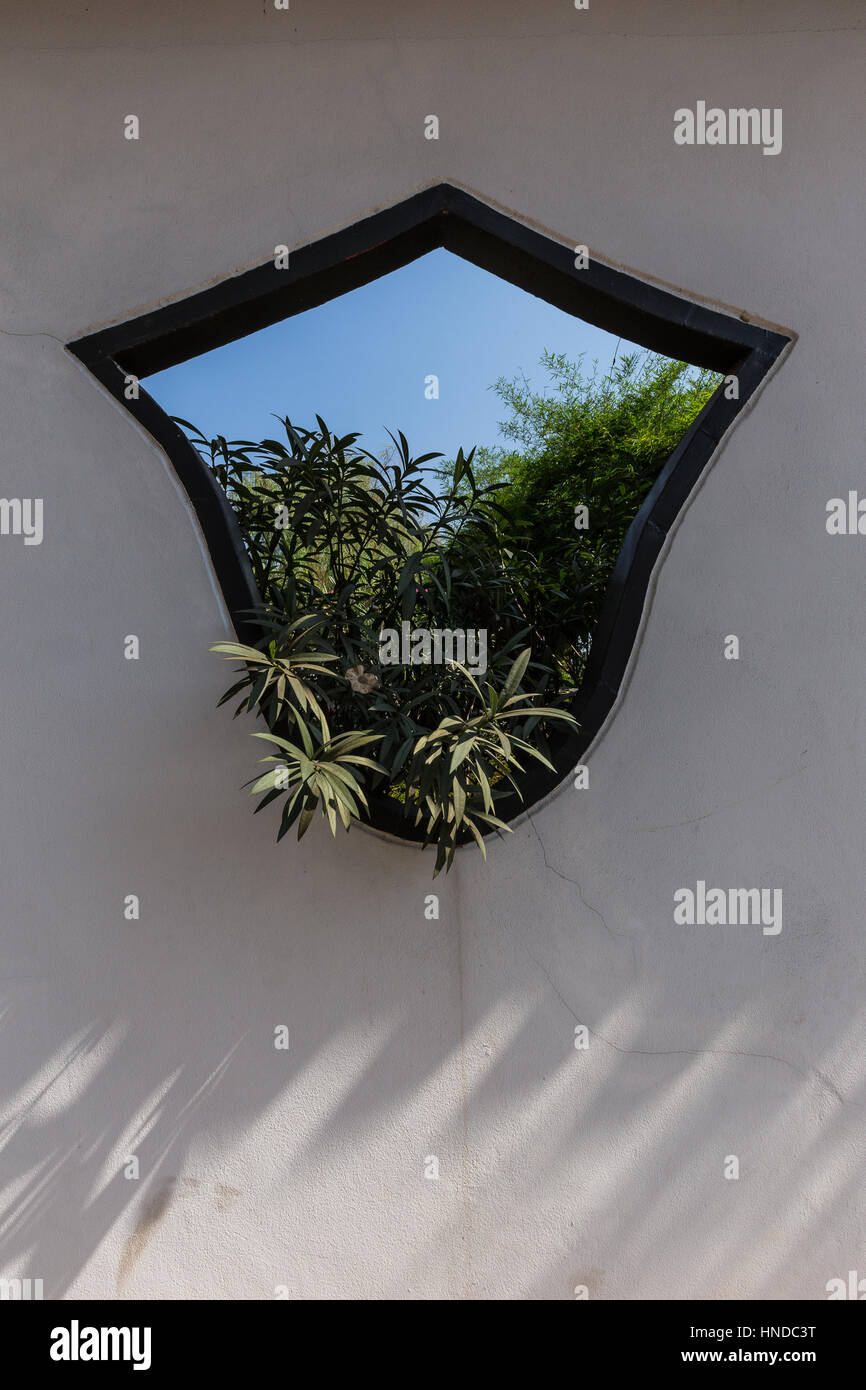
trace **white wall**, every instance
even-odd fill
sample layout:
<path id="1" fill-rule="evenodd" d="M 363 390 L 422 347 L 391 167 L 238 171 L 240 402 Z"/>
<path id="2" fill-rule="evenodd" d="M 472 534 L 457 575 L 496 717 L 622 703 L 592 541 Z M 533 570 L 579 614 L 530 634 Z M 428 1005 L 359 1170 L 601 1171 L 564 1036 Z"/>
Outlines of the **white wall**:
<path id="1" fill-rule="evenodd" d="M 864 892 L 862 539 L 826 535 L 824 504 L 863 479 L 863 6 L 830 1 L 696 6 L 686 0 L 476 5 L 293 1 L 288 14 L 238 2 L 50 7 L 6 0 L 0 78 L 0 410 L 3 495 L 44 497 L 44 544 L 0 536 L 2 934 L 0 938 L 0 1274 L 42 1277 L 49 1297 L 270 1298 L 276 1285 L 312 1297 L 569 1298 L 582 1282 L 596 1298 L 824 1297 L 825 1281 L 862 1263 Z M 63 343 L 265 260 L 277 243 L 299 246 L 443 178 L 643 276 L 795 331 L 799 340 L 722 447 L 667 544 L 624 693 L 590 755 L 591 791 L 565 787 L 482 862 L 473 850 L 439 886 L 441 921 L 424 921 L 429 857 L 364 833 L 333 843 L 321 828 L 278 847 L 240 789 L 256 758 L 245 728 L 214 708 L 226 674 L 207 650 L 229 627 L 191 510 L 159 450 L 65 351 Z M 676 148 L 672 111 L 696 102 L 784 108 L 784 150 Z M 672 893 L 696 881 L 783 889 L 784 929 L 675 927 Z M 725 634 L 741 636 L 740 663 L 722 660 Z M 141 661 L 123 661 L 125 634 L 141 636 Z M 121 138 L 126 114 L 140 115 L 140 142 Z M 141 921 L 123 920 L 127 893 L 141 895 Z M 426 114 L 440 115 L 440 141 L 422 138 Z M 575 1023 L 591 1028 L 589 1051 L 573 1049 Z M 288 1054 L 271 1045 L 279 1023 L 292 1030 Z M 123 1157 L 138 1153 L 140 1181 L 123 1178 Z M 423 1179 L 426 1154 L 440 1157 L 440 1182 Z M 721 1176 L 727 1154 L 740 1156 L 740 1181 Z"/>

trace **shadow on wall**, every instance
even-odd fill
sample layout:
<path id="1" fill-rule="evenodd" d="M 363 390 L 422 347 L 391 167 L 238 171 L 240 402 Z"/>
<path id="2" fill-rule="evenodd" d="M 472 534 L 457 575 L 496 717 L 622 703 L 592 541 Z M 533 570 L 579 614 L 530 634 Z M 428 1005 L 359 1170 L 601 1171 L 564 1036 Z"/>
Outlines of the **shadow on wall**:
<path id="1" fill-rule="evenodd" d="M 431 858 L 357 832 L 334 843 L 320 824 L 302 842 L 276 843 L 244 794 L 232 790 L 232 762 L 213 758 L 228 734 L 249 776 L 251 747 L 220 710 L 203 721 L 194 691 L 177 717 L 165 722 L 164 765 L 151 769 L 107 752 L 99 797 L 77 796 L 74 812 L 58 815 L 57 872 L 51 884 L 35 883 L 7 908 L 0 954 L 0 1046 L 4 1076 L 0 1129 L 0 1276 L 42 1278 L 45 1298 L 62 1298 L 84 1270 L 88 1296 L 271 1297 L 279 1283 L 314 1292 L 323 1261 L 333 1289 L 364 1286 L 376 1240 L 354 1253 L 348 1233 L 368 1225 L 386 1247 L 405 1222 L 397 1187 L 416 1190 L 430 1127 L 425 1112 L 447 1115 L 448 1078 L 433 1084 L 434 1101 L 425 1100 L 425 1074 L 440 1071 L 459 1040 L 453 926 L 425 922 L 423 903 L 431 888 Z M 363 1098 L 363 1112 L 341 1132 L 333 1120 L 354 1092 Z M 133 863 L 113 863 L 98 847 L 116 843 L 119 822 Z M 140 921 L 123 920 L 124 897 L 136 885 L 142 893 Z M 275 1028 L 290 1028 L 289 1051 L 275 1048 Z M 437 890 L 443 903 L 457 894 L 454 876 Z M 140 1179 L 125 1177 L 131 1155 L 138 1159 Z M 421 1155 L 406 1141 L 415 1128 Z M 19 809 L 25 833 L 31 808 Z"/>
<path id="2" fill-rule="evenodd" d="M 758 969 L 723 1027 L 701 1030 L 703 982 L 682 1010 L 693 1045 L 664 1048 L 665 986 L 641 961 L 652 917 L 617 915 L 615 928 L 547 856 L 533 814 L 507 846 L 493 846 L 497 901 L 486 906 L 485 878 L 472 881 L 473 909 L 460 944 L 458 874 L 437 882 L 442 919 L 426 923 L 421 905 L 430 888 L 428 856 L 357 834 L 336 845 L 315 832 L 302 847 L 273 847 L 251 871 L 275 881 L 273 921 L 250 920 L 242 882 L 216 852 L 205 870 L 225 908 L 207 921 L 190 899 L 184 921 L 157 904 L 147 924 L 89 923 L 89 959 L 47 1003 L 43 982 L 17 980 L 2 1004 L 0 1034 L 19 1099 L 0 1130 L 5 1177 L 0 1266 L 9 1275 L 42 1277 L 46 1298 L 62 1297 L 89 1263 L 110 1265 L 101 1245 L 112 1234 L 114 1284 L 88 1296 L 271 1298 L 280 1284 L 293 1296 L 571 1298 L 580 1284 L 594 1297 L 823 1297 L 823 1280 L 843 1271 L 813 1272 L 814 1243 L 824 1231 L 839 1230 L 862 1185 L 865 1160 L 851 1161 L 857 1137 L 831 1074 L 862 1040 L 840 1019 L 835 1045 L 810 1063 L 755 1046 L 764 1007 Z M 750 1097 L 759 1115 L 740 1183 L 721 1180 L 721 1156 L 739 1147 Z M 164 865 L 169 895 L 190 846 L 165 824 L 152 856 Z M 440 1183 L 425 1182 L 422 1163 L 432 1153 L 442 1162 Z M 571 1034 L 583 1022 L 590 1028 L 590 1048 L 576 1051 Z M 274 1049 L 274 1026 L 290 1025 L 290 1051 Z M 109 936 L 125 928 L 129 949 L 106 953 Z M 135 1153 L 141 1180 L 124 1178 L 124 1162 Z M 55 991 L 58 977 L 46 968 L 41 978 Z"/>

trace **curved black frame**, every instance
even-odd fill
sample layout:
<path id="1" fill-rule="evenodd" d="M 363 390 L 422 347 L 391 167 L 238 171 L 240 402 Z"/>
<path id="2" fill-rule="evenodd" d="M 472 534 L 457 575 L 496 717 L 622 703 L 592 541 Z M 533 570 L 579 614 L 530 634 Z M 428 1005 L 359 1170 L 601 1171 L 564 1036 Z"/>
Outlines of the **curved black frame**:
<path id="1" fill-rule="evenodd" d="M 212 474 L 184 434 L 142 388 L 136 401 L 124 398 L 126 376 L 145 377 L 356 289 L 440 246 L 573 315 L 662 354 L 739 377 L 739 400 L 728 401 L 720 387 L 673 451 L 629 529 L 615 567 L 595 633 L 584 681 L 571 707 L 581 730 L 562 736 L 555 745 L 556 774 L 536 765 L 522 784 L 523 802 L 514 794 L 501 803 L 501 817 L 511 819 L 550 792 L 579 761 L 613 706 L 633 647 L 651 575 L 666 535 L 723 435 L 792 338 L 691 301 L 591 259 L 586 269 L 575 270 L 574 251 L 450 185 L 439 184 L 349 227 L 290 253 L 288 269 L 278 270 L 271 261 L 178 302 L 70 342 L 68 348 L 155 439 L 169 457 L 194 506 L 239 640 L 253 644 L 259 635 L 245 614 L 259 599 L 234 512 Z M 387 797 L 371 798 L 371 823 L 405 841 L 423 838 Z"/>

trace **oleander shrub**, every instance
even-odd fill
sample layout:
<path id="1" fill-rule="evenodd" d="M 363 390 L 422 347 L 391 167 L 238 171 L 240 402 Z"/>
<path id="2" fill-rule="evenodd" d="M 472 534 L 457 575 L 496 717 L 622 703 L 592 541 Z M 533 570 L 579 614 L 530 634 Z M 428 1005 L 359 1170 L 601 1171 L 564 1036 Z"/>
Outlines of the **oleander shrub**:
<path id="1" fill-rule="evenodd" d="M 362 448 L 357 434 L 335 437 L 320 416 L 311 430 L 281 419 L 282 436 L 257 442 L 207 438 L 190 423 L 178 419 L 225 491 L 237 517 L 262 602 L 252 616 L 262 634 L 255 646 L 223 641 L 212 648 L 239 668 L 221 703 L 236 700 L 235 712 L 262 715 L 263 771 L 250 781 L 260 809 L 280 801 L 279 839 L 295 825 L 300 839 L 319 810 L 334 832 L 369 814 L 371 797 L 387 796 L 436 848 L 435 873 L 451 866 L 457 845 L 473 837 L 485 855 L 484 834 L 509 830 L 496 809 L 535 760 L 553 769 L 548 739 L 557 726 L 576 724 L 566 707 L 582 677 L 604 593 L 625 533 L 674 445 L 708 398 L 718 379 L 658 357 L 627 357 L 603 380 L 583 378 L 580 367 L 552 354 L 542 360 L 551 377 L 552 392 L 534 393 L 524 380 L 497 383 L 496 390 L 512 414 L 501 426 L 509 447 L 467 453 L 446 462 L 435 452 L 413 457 L 401 432 L 382 458 Z M 588 525 L 575 527 L 578 507 L 587 507 Z"/>

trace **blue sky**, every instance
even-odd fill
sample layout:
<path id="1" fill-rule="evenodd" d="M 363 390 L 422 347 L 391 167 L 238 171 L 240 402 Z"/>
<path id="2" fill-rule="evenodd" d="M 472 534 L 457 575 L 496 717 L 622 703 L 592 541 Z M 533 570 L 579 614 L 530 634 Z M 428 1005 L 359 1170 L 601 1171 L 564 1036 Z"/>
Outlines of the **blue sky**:
<path id="1" fill-rule="evenodd" d="M 299 425 L 314 426 L 317 412 L 335 432 L 361 431 L 363 446 L 378 454 L 387 443 L 386 428 L 404 431 L 414 455 L 436 450 L 452 458 L 459 448 L 499 441 L 498 422 L 505 412 L 490 386 L 501 376 L 511 377 L 523 371 L 539 389 L 548 381 L 538 362 L 545 348 L 583 358 L 587 369 L 597 357 L 602 372 L 610 368 L 618 339 L 559 310 L 440 248 L 354 292 L 147 379 L 146 388 L 169 414 L 187 418 L 207 435 L 258 440 L 281 432 L 271 412 L 289 416 Z M 439 399 L 425 399 L 425 379 L 433 373 L 439 378 Z"/>

